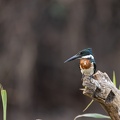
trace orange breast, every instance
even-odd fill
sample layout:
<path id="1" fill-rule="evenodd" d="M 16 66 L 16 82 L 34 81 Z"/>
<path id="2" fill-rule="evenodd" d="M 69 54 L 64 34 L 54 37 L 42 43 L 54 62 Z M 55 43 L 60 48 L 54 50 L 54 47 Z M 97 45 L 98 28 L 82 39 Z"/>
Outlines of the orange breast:
<path id="1" fill-rule="evenodd" d="M 91 67 L 91 61 L 89 59 L 83 58 L 84 59 L 80 59 L 80 67 L 83 69 L 87 69 Z"/>

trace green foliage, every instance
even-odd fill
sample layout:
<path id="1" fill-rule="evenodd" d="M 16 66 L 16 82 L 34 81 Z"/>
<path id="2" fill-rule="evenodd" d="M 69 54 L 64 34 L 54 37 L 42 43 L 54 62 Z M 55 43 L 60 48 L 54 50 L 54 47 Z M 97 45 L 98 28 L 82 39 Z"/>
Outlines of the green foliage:
<path id="1" fill-rule="evenodd" d="M 89 108 L 94 101 L 95 100 L 91 100 L 91 101 L 83 111 L 84 112 Z"/>
<path id="2" fill-rule="evenodd" d="M 87 113 L 89 114 L 84 114 L 76 116 L 74 119 L 75 120 L 78 118 L 83 117 L 98 118 L 102 118 L 106 119 L 104 118 L 109 119 L 111 118 L 108 116 L 96 113 Z"/>
<path id="3" fill-rule="evenodd" d="M 6 120 L 7 108 L 7 94 L 6 90 L 2 89 L 1 92 L 2 101 L 3 107 L 3 120 Z"/>
<path id="4" fill-rule="evenodd" d="M 116 82 L 116 78 L 115 71 L 113 71 L 113 82 L 115 86 L 117 85 Z"/>
<path id="5" fill-rule="evenodd" d="M 0 83 L 1 96 L 2 100 L 3 112 L 3 120 L 6 120 L 7 112 L 7 94 L 6 89 L 5 91 Z"/>

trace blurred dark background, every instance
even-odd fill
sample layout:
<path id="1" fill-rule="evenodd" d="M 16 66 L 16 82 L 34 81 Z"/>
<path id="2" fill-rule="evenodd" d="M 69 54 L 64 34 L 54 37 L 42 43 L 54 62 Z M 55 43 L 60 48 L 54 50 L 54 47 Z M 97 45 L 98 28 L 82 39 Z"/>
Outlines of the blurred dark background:
<path id="1" fill-rule="evenodd" d="M 38 119 L 47 120 L 73 120 L 75 116 L 79 114 L 83 114 L 82 111 L 87 105 L 91 101 L 87 96 L 82 95 L 82 91 L 78 89 L 82 87 L 81 75 L 80 71 L 78 67 L 78 61 L 76 61 L 64 64 L 64 60 L 65 60 L 84 48 L 91 47 L 93 51 L 97 64 L 97 68 L 103 72 L 107 72 L 111 79 L 113 70 L 116 72 L 117 83 L 119 86 L 120 73 L 119 75 L 120 67 L 119 63 L 120 59 L 120 0 L 18 0 L 1 0 L 0 3 L 0 81 L 8 93 L 8 112 L 7 116 L 8 120 L 34 120 Z M 94 103 L 85 113 L 94 112 L 106 114 L 98 103 Z M 1 103 L 0 112 L 0 119 L 2 119 L 2 105 Z M 87 117 L 83 119 L 88 120 Z"/>

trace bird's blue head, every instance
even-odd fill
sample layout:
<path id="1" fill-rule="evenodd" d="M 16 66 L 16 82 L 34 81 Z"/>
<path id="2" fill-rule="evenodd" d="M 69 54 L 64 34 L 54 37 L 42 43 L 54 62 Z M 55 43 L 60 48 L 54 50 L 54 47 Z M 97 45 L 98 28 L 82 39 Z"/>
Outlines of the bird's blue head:
<path id="1" fill-rule="evenodd" d="M 92 53 L 92 48 L 86 48 L 88 49 L 84 49 L 80 51 L 75 55 L 66 60 L 64 63 L 77 59 L 88 58 L 92 60 L 93 61 L 94 61 L 94 57 Z"/>

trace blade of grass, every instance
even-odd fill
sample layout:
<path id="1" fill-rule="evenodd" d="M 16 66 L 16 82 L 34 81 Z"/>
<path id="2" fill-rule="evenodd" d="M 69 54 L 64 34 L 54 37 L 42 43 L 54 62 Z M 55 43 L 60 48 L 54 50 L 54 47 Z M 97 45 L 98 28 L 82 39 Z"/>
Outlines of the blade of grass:
<path id="1" fill-rule="evenodd" d="M 1 90 L 2 103 L 3 107 L 3 120 L 6 120 L 7 110 L 7 94 L 6 90 L 2 89 L 4 90 Z"/>
<path id="2" fill-rule="evenodd" d="M 87 110 L 94 101 L 95 100 L 91 100 L 91 101 L 86 107 L 83 111 L 84 112 Z"/>
<path id="3" fill-rule="evenodd" d="M 108 116 L 96 113 L 87 113 L 89 114 L 84 114 L 76 116 L 74 119 L 75 120 L 78 118 L 82 117 L 86 117 L 97 118 L 105 118 L 110 119 L 110 117 Z"/>
<path id="4" fill-rule="evenodd" d="M 116 87 L 116 78 L 115 71 L 113 71 L 113 82 Z"/>

